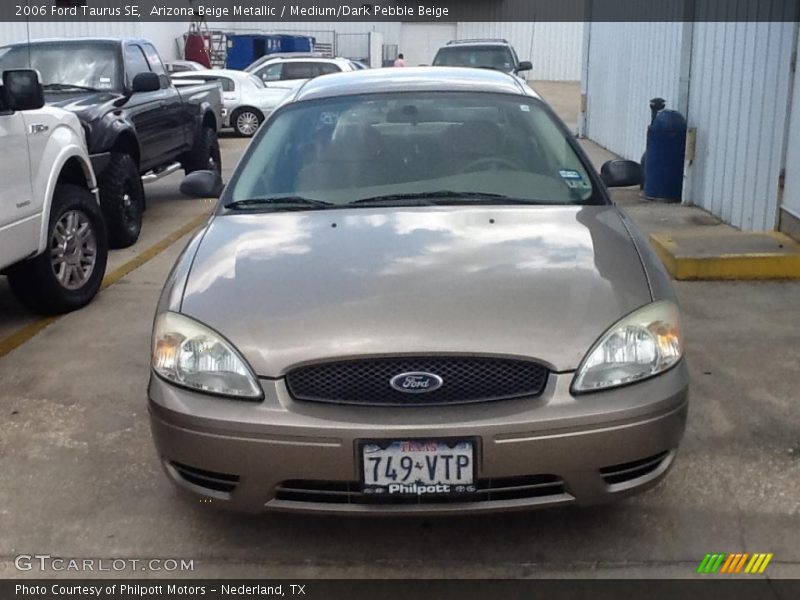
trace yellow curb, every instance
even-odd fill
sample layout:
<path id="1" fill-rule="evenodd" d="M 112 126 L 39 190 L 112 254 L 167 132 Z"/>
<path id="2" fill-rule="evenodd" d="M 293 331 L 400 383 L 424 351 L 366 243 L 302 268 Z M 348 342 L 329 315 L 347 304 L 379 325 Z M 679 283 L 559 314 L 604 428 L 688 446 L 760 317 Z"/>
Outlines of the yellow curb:
<path id="1" fill-rule="evenodd" d="M 698 239 L 712 239 L 719 233 L 709 233 L 706 237 L 702 232 L 695 234 L 651 234 L 650 239 L 652 246 L 673 278 L 677 280 L 759 280 L 782 279 L 800 279 L 800 245 L 789 237 L 777 232 L 771 232 L 764 234 L 739 234 L 743 240 L 747 236 L 760 235 L 779 243 L 783 251 L 777 252 L 735 252 L 735 243 L 731 245 L 730 250 L 713 254 L 694 255 L 688 254 L 681 246 L 681 240 Z"/>
<path id="2" fill-rule="evenodd" d="M 127 262 L 105 275 L 100 289 L 103 290 L 115 283 L 131 272 L 145 264 L 186 235 L 200 227 L 208 218 L 211 212 L 210 210 L 197 216 L 161 240 L 147 248 Z M 58 315 L 40 318 L 16 331 L 0 341 L 0 357 L 3 357 L 32 338 L 47 327 L 66 315 Z"/>

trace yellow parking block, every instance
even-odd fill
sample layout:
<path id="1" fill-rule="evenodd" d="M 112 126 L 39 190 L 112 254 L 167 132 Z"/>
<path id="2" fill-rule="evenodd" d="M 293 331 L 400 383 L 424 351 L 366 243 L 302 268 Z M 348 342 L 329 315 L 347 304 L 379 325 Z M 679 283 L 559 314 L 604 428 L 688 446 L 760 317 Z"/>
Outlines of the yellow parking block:
<path id="1" fill-rule="evenodd" d="M 775 232 L 751 233 L 725 228 L 714 227 L 670 233 L 650 234 L 651 243 L 672 277 L 678 280 L 743 280 L 800 279 L 800 244 L 784 234 Z"/>

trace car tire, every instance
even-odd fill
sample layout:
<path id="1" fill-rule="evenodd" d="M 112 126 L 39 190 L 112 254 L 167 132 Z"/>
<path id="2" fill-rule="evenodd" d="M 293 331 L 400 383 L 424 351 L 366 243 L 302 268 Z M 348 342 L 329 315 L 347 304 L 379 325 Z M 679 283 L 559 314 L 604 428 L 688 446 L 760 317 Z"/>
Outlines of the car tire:
<path id="1" fill-rule="evenodd" d="M 136 162 L 130 155 L 123 153 L 112 153 L 108 165 L 100 177 L 99 183 L 101 207 L 106 220 L 110 248 L 123 248 L 133 245 L 138 239 L 142 225 L 142 217 L 145 202 L 143 186 Z"/>
<path id="2" fill-rule="evenodd" d="M 194 147 L 190 152 L 186 154 L 182 161 L 182 165 L 186 174 L 201 170 L 211 170 L 221 174 L 221 155 L 218 137 L 216 131 L 209 127 L 204 127 L 201 131 Z"/>
<path id="3" fill-rule="evenodd" d="M 108 249 L 107 232 L 104 216 L 94 196 L 86 189 L 76 185 L 65 184 L 56 186 L 48 227 L 46 248 L 40 255 L 17 264 L 9 269 L 8 276 L 10 287 L 19 300 L 28 307 L 38 312 L 52 314 L 66 313 L 82 307 L 89 303 L 99 291 L 106 268 Z"/>
<path id="4" fill-rule="evenodd" d="M 255 135 L 264 120 L 263 114 L 255 109 L 246 107 L 235 110 L 231 118 L 231 123 L 237 135 L 241 137 L 251 137 Z"/>

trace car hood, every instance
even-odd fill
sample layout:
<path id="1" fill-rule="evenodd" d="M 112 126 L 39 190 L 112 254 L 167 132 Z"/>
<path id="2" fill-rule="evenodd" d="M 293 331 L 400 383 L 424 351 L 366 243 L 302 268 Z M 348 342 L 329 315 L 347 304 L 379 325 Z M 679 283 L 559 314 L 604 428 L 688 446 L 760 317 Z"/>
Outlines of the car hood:
<path id="1" fill-rule="evenodd" d="M 239 349 L 259 376 L 279 377 L 292 367 L 310 361 L 388 354 L 470 353 L 531 357 L 558 371 L 573 371 L 598 337 L 621 317 L 652 300 L 642 262 L 615 206 L 556 207 L 460 207 L 397 209 L 357 209 L 218 216 L 210 224 L 197 251 L 185 287 L 181 311 L 219 331 Z"/>
<path id="2" fill-rule="evenodd" d="M 113 102 L 122 97 L 122 94 L 111 92 L 82 92 L 78 93 L 48 93 L 45 97 L 48 105 L 64 109 L 74 113 L 83 121 L 88 123 L 95 120 L 108 112 Z"/>

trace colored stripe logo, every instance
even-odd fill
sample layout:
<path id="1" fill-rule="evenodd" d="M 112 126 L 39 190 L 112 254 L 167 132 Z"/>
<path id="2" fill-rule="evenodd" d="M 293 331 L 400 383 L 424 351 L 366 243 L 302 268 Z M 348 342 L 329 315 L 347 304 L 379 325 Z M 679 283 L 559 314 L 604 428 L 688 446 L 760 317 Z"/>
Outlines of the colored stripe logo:
<path id="1" fill-rule="evenodd" d="M 755 553 L 751 554 L 747 553 L 707 553 L 695 572 L 699 574 L 737 574 L 741 573 L 748 574 L 763 574 L 767 566 L 773 557 L 773 553 Z"/>

